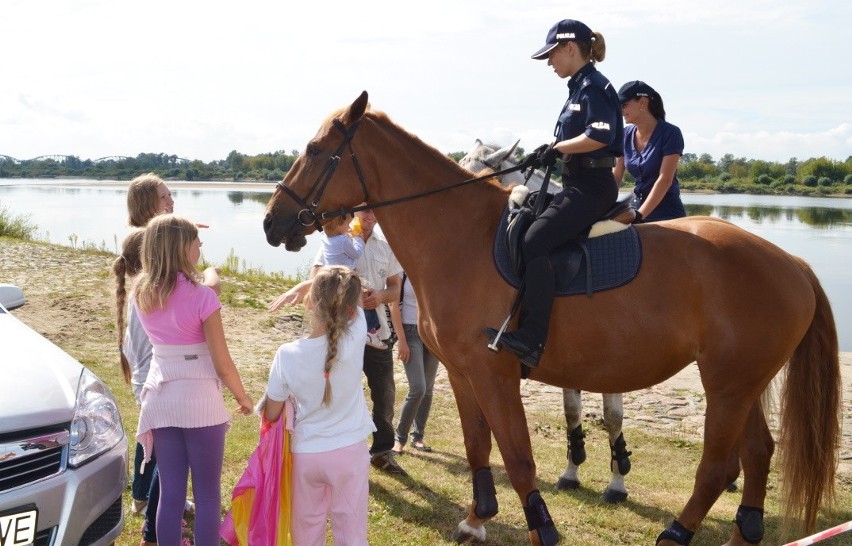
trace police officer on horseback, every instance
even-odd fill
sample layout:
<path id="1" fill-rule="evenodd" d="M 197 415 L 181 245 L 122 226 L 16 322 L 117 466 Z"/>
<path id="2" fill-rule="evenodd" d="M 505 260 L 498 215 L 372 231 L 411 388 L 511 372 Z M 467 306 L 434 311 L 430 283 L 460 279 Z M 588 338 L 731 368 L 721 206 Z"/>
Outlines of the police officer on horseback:
<path id="1" fill-rule="evenodd" d="M 532 55 L 533 60 L 546 60 L 560 78 L 568 78 L 569 96 L 561 111 L 554 132 L 555 144 L 540 146 L 535 152 L 534 162 L 546 167 L 554 165 L 557 155 L 561 154 L 563 167 L 562 178 L 563 188 L 531 225 L 523 238 L 522 251 L 525 264 L 523 301 L 518 329 L 501 335 L 496 345 L 515 354 L 526 367 L 536 367 L 543 353 L 555 290 L 555 276 L 550 258 L 551 250 L 584 235 L 588 227 L 606 213 L 617 199 L 618 186 L 612 173 L 616 157 L 623 155 L 623 120 L 616 90 L 606 77 L 597 70 L 596 63 L 605 60 L 605 44 L 603 36 L 579 21 L 566 19 L 555 24 L 548 32 L 545 45 Z M 492 328 L 485 329 L 493 344 L 498 332 Z"/>

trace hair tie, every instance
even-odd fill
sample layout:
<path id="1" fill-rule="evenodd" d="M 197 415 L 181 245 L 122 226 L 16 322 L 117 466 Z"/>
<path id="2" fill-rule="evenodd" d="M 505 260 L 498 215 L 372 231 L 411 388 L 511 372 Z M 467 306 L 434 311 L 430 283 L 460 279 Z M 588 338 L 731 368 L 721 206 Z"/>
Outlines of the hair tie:
<path id="1" fill-rule="evenodd" d="M 323 375 L 324 375 L 325 379 L 328 379 L 329 377 L 329 372 L 325 371 Z"/>

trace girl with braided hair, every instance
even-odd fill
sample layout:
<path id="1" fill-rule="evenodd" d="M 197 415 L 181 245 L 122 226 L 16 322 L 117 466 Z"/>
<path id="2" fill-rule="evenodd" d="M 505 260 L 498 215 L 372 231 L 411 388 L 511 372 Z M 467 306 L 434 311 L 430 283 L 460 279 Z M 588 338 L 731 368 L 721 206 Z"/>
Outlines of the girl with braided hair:
<path id="1" fill-rule="evenodd" d="M 295 406 L 295 425 L 291 435 L 292 475 L 291 532 L 294 544 L 305 545 L 325 544 L 326 520 L 330 516 L 335 546 L 367 546 L 367 519 L 370 457 L 365 439 L 376 430 L 366 405 L 361 378 L 367 328 L 363 311 L 360 307 L 361 283 L 358 273 L 344 266 L 325 266 L 317 269 L 306 304 L 310 317 L 310 330 L 307 337 L 283 344 L 277 351 L 271 367 L 266 394 L 265 415 L 271 422 L 279 419 L 286 400 L 291 399 Z"/>

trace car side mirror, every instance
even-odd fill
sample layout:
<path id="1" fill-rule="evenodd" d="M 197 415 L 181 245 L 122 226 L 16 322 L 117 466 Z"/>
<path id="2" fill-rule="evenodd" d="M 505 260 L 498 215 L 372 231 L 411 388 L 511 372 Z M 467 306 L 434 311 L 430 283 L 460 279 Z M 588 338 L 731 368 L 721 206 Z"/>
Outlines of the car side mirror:
<path id="1" fill-rule="evenodd" d="M 25 303 L 25 298 L 23 292 L 23 290 L 16 286 L 7 284 L 0 284 L 0 304 L 8 310 L 14 309 L 21 306 Z"/>

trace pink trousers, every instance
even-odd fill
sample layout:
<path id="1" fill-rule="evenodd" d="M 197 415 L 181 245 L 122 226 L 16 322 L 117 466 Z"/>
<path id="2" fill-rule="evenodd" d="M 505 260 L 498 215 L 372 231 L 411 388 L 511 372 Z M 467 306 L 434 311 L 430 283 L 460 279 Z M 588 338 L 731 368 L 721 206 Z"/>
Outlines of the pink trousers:
<path id="1" fill-rule="evenodd" d="M 370 456 L 365 442 L 360 442 L 346 447 L 323 453 L 293 453 L 291 524 L 291 532 L 294 546 L 326 546 L 326 520 L 330 517 L 335 546 L 367 546 L 367 523 Z"/>

